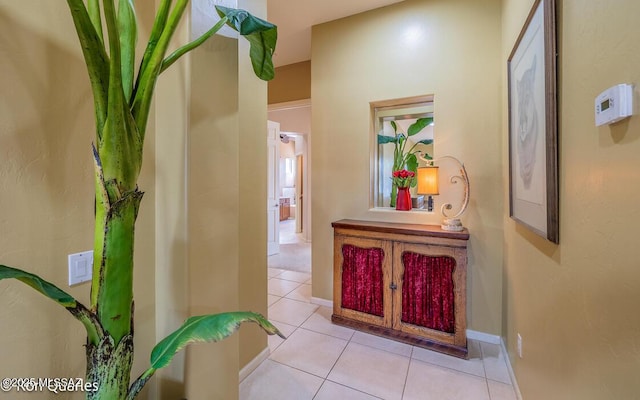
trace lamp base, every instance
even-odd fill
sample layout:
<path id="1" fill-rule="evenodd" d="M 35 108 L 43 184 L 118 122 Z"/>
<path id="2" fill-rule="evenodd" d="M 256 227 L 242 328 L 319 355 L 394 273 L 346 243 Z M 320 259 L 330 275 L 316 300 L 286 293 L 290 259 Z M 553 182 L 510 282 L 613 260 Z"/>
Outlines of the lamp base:
<path id="1" fill-rule="evenodd" d="M 454 218 L 444 218 L 443 221 L 441 225 L 441 229 L 447 231 L 461 232 L 464 228 L 461 223 L 460 219 Z"/>
<path id="2" fill-rule="evenodd" d="M 428 195 L 427 198 L 427 211 L 432 212 L 433 212 L 434 206 L 434 202 L 433 197 L 432 195 Z"/>

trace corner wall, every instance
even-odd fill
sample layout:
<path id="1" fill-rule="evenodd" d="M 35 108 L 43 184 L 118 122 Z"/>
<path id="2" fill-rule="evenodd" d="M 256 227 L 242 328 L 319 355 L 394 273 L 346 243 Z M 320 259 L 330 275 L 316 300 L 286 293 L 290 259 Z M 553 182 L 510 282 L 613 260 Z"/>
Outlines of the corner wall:
<path id="1" fill-rule="evenodd" d="M 167 158 L 158 161 L 158 198 L 164 208 L 158 211 L 158 218 L 166 222 L 167 233 L 159 233 L 159 248 L 169 256 L 157 264 L 164 269 L 159 283 L 169 290 L 167 299 L 159 298 L 158 302 L 169 314 L 163 318 L 163 336 L 177 328 L 187 316 L 244 310 L 266 313 L 267 294 L 266 237 L 266 209 L 255 206 L 261 197 L 266 199 L 266 173 L 263 177 L 256 171 L 264 171 L 266 163 L 266 83 L 255 77 L 248 54 L 248 43 L 243 37 L 238 40 L 215 36 L 172 67 L 171 75 L 163 76 L 163 91 L 158 98 L 157 122 L 162 155 Z M 267 347 L 266 334 L 254 325 L 242 326 L 239 332 L 221 342 L 189 346 L 161 377 L 162 398 L 238 398 L 238 370 Z M 266 8 L 266 2 L 252 0 L 249 5 L 239 2 L 239 6 L 259 16 Z M 189 32 L 187 26 L 181 32 L 183 43 Z"/>
<path id="2" fill-rule="evenodd" d="M 637 22 L 640 4 L 633 0 L 615 1 L 557 0 L 558 48 L 560 227 L 560 245 L 554 245 L 511 220 L 506 206 L 503 214 L 505 240 L 504 255 L 505 269 L 504 334 L 521 392 L 524 399 L 635 399 L 640 389 L 637 373 L 640 368 L 640 324 L 637 307 L 640 302 L 640 254 L 636 224 L 640 219 L 640 169 L 640 117 L 636 116 L 611 126 L 594 127 L 594 99 L 600 92 L 618 83 L 638 83 L 640 79 L 640 26 Z M 502 81 L 506 82 L 506 61 L 533 2 L 527 0 L 503 0 Z M 508 136 L 507 89 L 502 90 L 503 183 L 507 205 L 508 185 L 507 140 Z M 515 357 L 517 332 L 523 336 L 523 359 Z M 635 101 L 639 100 L 636 86 Z"/>
<path id="3" fill-rule="evenodd" d="M 188 201 L 188 239 L 189 315 L 213 314 L 238 309 L 239 242 L 238 237 L 239 190 L 238 157 L 238 40 L 215 36 L 191 54 L 191 97 L 188 138 Z M 186 349 L 186 394 L 188 398 L 237 398 L 237 386 L 234 390 L 224 383 L 238 381 L 238 334 L 212 345 L 196 344 Z"/>
<path id="4" fill-rule="evenodd" d="M 440 213 L 381 211 L 370 211 L 370 153 L 375 137 L 371 129 L 370 102 L 430 94 L 435 94 L 435 156 L 453 155 L 465 163 L 471 181 L 471 204 L 461 219 L 470 232 L 467 307 L 469 329 L 500 335 L 502 323 L 501 305 L 502 301 L 502 170 L 499 108 L 502 84 L 500 70 L 500 0 L 428 1 L 408 1 L 313 27 L 312 42 L 312 130 L 313 188 L 312 221 L 313 296 L 332 300 L 333 270 L 333 233 L 330 222 L 344 218 L 432 224 L 440 224 Z M 438 211 L 444 196 L 435 198 Z M 461 198 L 452 200 L 457 205 Z"/>
<path id="5" fill-rule="evenodd" d="M 267 230 L 266 201 L 264 208 L 260 207 L 260 199 L 267 199 L 267 92 L 268 84 L 255 76 L 249 57 L 249 42 L 243 39 L 238 44 L 239 82 L 239 128 L 238 139 L 239 153 L 238 157 L 239 189 L 239 217 L 238 221 L 239 261 L 240 268 L 238 285 L 239 301 L 239 310 L 256 311 L 267 317 Z M 239 367 L 243 368 L 267 347 L 267 336 L 261 328 L 254 324 L 246 324 L 240 328 L 239 337 L 240 342 Z M 249 10 L 256 16 L 267 20 L 267 1 L 239 0 L 238 8 Z"/>

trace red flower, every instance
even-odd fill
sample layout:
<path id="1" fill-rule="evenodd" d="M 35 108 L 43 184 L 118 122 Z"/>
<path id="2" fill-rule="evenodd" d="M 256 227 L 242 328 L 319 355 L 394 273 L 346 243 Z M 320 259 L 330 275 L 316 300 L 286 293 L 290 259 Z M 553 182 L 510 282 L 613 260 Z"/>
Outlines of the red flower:
<path id="1" fill-rule="evenodd" d="M 395 183 L 397 187 L 409 187 L 413 181 L 415 176 L 414 172 L 403 169 L 404 170 L 397 170 L 392 172 L 392 179 L 394 183 Z"/>

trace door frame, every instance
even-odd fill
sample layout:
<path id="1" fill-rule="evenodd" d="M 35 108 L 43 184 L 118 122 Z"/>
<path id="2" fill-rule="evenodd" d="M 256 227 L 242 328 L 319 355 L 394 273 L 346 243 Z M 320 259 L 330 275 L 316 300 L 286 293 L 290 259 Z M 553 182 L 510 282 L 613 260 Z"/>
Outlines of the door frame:
<path id="1" fill-rule="evenodd" d="M 311 216 L 312 194 L 312 186 L 311 182 L 312 172 L 312 160 L 311 156 L 312 136 L 310 129 L 311 121 L 309 121 L 309 132 L 298 132 L 303 139 L 302 153 L 303 159 L 303 166 L 302 177 L 304 184 L 304 189 L 303 208 L 302 213 L 303 217 L 302 224 L 303 228 L 302 237 L 307 242 L 311 242 L 312 220 Z M 268 105 L 268 111 L 281 111 L 307 107 L 311 109 L 312 106 L 311 99 L 298 100 L 272 104 Z M 286 131 L 288 129 L 282 129 Z"/>
<path id="2" fill-rule="evenodd" d="M 267 125 L 267 192 L 266 197 L 267 229 L 267 255 L 271 256 L 279 253 L 279 225 L 280 221 L 279 200 L 280 196 L 279 191 L 279 165 L 280 123 L 268 120 Z"/>

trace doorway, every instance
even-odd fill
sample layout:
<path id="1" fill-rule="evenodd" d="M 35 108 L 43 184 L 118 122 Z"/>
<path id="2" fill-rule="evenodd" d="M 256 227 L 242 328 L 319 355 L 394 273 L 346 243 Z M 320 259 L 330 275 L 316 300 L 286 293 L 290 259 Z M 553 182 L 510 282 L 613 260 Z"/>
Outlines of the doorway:
<path id="1" fill-rule="evenodd" d="M 309 145 L 311 109 L 310 101 L 303 101 L 278 104 L 269 106 L 269 121 L 277 122 L 280 126 L 277 171 L 278 188 L 277 189 L 279 208 L 278 236 L 279 250 L 277 254 L 268 255 L 268 267 L 273 268 L 301 272 L 311 273 L 311 227 L 309 195 L 310 191 L 309 179 L 310 175 L 309 166 Z"/>
<path id="2" fill-rule="evenodd" d="M 268 267 L 311 274 L 311 243 L 305 239 L 305 229 L 304 217 L 305 213 L 304 196 L 304 190 L 306 186 L 304 170 L 304 157 L 302 150 L 306 142 L 303 136 L 297 133 L 280 131 L 280 141 L 278 151 L 279 161 L 275 171 L 277 184 L 278 216 L 277 229 L 278 235 L 277 252 L 269 252 Z"/>

